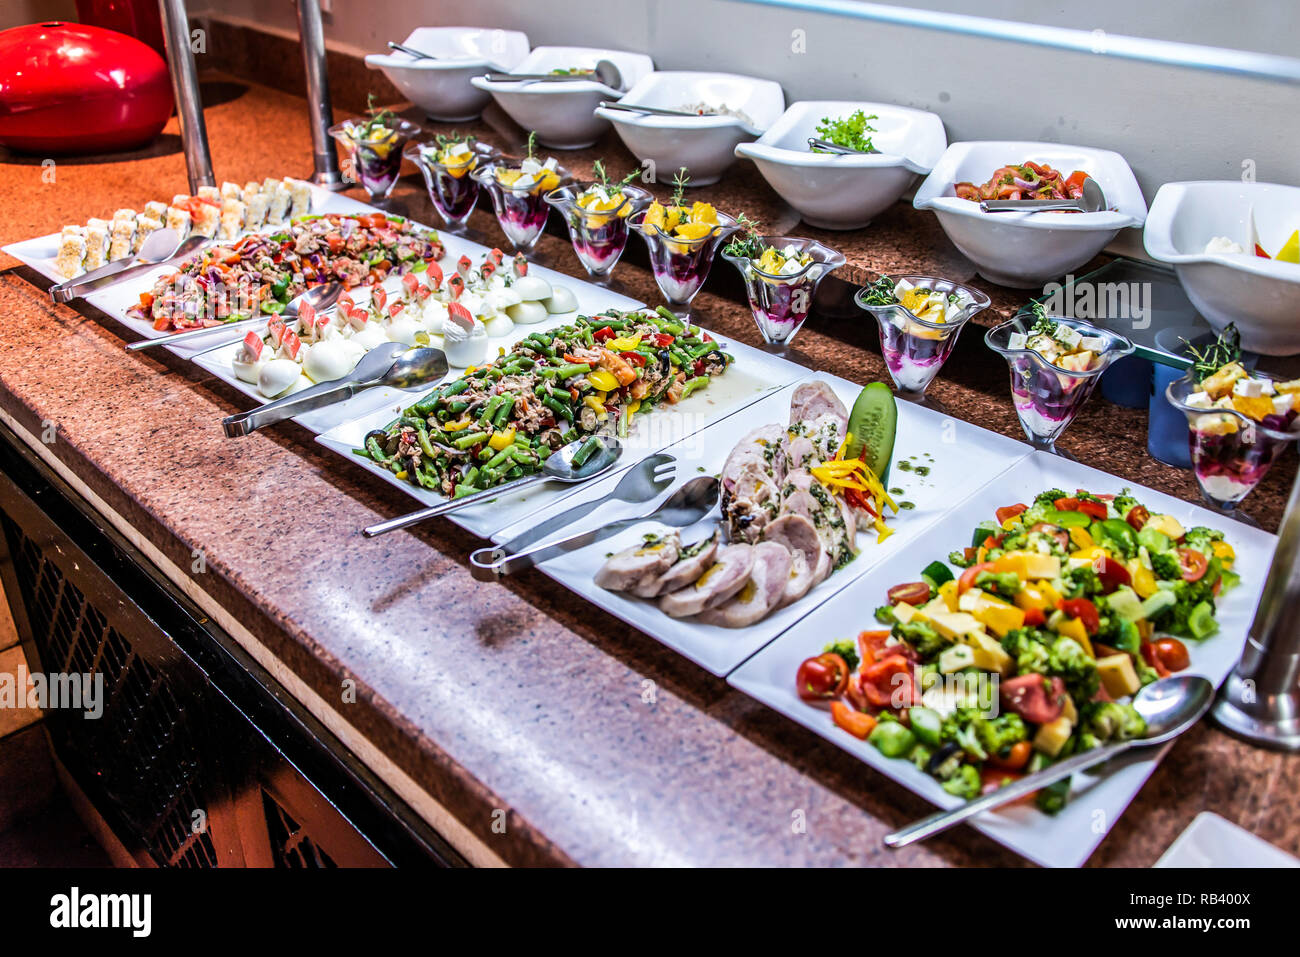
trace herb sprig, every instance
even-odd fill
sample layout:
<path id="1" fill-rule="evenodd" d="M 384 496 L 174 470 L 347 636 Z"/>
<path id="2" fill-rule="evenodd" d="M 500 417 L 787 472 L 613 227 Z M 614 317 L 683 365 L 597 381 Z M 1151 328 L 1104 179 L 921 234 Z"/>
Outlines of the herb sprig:
<path id="1" fill-rule="evenodd" d="M 1234 323 L 1230 322 L 1211 344 L 1203 348 L 1194 347 L 1187 339 L 1181 339 L 1187 346 L 1187 351 L 1194 359 L 1192 370 L 1194 380 L 1198 385 L 1225 365 L 1240 361 L 1242 353 L 1240 342 L 1240 334 Z"/>
<path id="2" fill-rule="evenodd" d="M 816 127 L 817 137 L 839 146 L 867 153 L 876 152 L 870 134 L 878 131 L 867 122 L 879 118 L 876 114 L 866 115 L 863 110 L 859 109 L 847 117 L 833 119 L 825 116 Z M 814 149 L 813 152 L 826 152 Z"/>
<path id="3" fill-rule="evenodd" d="M 724 253 L 735 258 L 747 258 L 753 260 L 760 259 L 766 247 L 759 232 L 760 222 L 749 218 L 745 213 L 740 213 L 737 217 L 737 224 L 741 229 L 724 248 Z"/>
<path id="4" fill-rule="evenodd" d="M 1058 324 L 1048 313 L 1046 308 L 1042 302 L 1035 300 L 1030 303 L 1029 310 L 1035 319 L 1030 330 L 1030 336 L 1045 335 L 1051 338 L 1055 338 Z"/>
<path id="5" fill-rule="evenodd" d="M 864 288 L 862 299 L 863 305 L 886 306 L 898 304 L 900 300 L 895 291 L 896 283 L 887 275 L 882 275 L 881 277 Z"/>
<path id="6" fill-rule="evenodd" d="M 624 187 L 632 182 L 640 173 L 640 169 L 634 169 L 621 180 L 614 182 L 610 182 L 603 160 L 598 158 L 593 164 L 593 172 L 599 178 L 600 184 L 610 195 L 618 195 L 622 193 Z"/>

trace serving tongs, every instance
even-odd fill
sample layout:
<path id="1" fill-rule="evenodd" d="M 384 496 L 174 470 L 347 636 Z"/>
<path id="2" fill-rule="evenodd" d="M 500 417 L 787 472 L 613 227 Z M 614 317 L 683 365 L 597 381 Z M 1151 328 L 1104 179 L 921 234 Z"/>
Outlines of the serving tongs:
<path id="1" fill-rule="evenodd" d="M 618 66 L 608 59 L 600 59 L 590 74 L 547 73 L 543 74 L 518 74 L 494 71 L 486 74 L 484 78 L 491 82 L 570 82 L 593 81 L 619 92 L 624 89 L 622 76 Z"/>
<path id="2" fill-rule="evenodd" d="M 214 336 L 222 332 L 267 323 L 277 314 L 262 313 L 248 318 L 188 330 L 150 339 L 144 339 L 126 345 L 127 351 L 137 351 L 154 347 L 171 345 L 193 339 Z M 344 290 L 340 282 L 328 282 L 307 290 L 287 304 L 280 317 L 289 319 L 296 318 L 304 305 L 309 305 L 318 312 L 324 312 L 335 304 Z M 212 348 L 219 348 L 224 342 Z"/>
<path id="3" fill-rule="evenodd" d="M 807 140 L 809 148 L 823 152 L 841 155 L 879 155 L 880 151 L 873 149 L 865 151 L 840 145 L 823 139 L 812 137 Z"/>
<path id="4" fill-rule="evenodd" d="M 231 438 L 245 436 L 258 429 L 328 405 L 347 400 L 362 391 L 379 386 L 409 389 L 437 382 L 445 376 L 449 368 L 444 353 L 436 348 L 424 347 L 411 350 L 404 343 L 390 342 L 376 347 L 365 354 L 351 373 L 341 378 L 322 382 L 248 412 L 225 417 L 222 422 L 226 436 Z"/>
<path id="5" fill-rule="evenodd" d="M 1025 211 L 1043 211 L 1060 210 L 1086 212 L 1098 212 L 1106 209 L 1106 199 L 1102 189 L 1095 179 L 1088 177 L 1083 182 L 1082 197 L 1075 199 L 1018 200 L 985 200 L 980 202 L 980 210 L 986 212 Z"/>
<path id="6" fill-rule="evenodd" d="M 65 303 L 99 290 L 193 252 L 209 241 L 209 237 L 194 235 L 181 242 L 175 230 L 165 228 L 156 230 L 147 236 L 138 251 L 130 256 L 116 260 L 73 279 L 52 286 L 49 291 L 53 302 Z"/>
<path id="7" fill-rule="evenodd" d="M 471 571 L 474 578 L 481 581 L 494 581 L 501 577 L 541 564 L 557 556 L 608 538 L 628 528 L 651 521 L 672 527 L 687 527 L 705 517 L 718 502 L 720 483 L 716 477 L 700 476 L 687 481 L 655 509 L 647 513 L 606 523 L 594 529 L 531 548 L 515 554 L 490 556 L 485 560 L 471 556 Z"/>
<path id="8" fill-rule="evenodd" d="M 761 135 L 763 131 L 746 122 L 738 117 L 723 113 L 701 113 L 690 111 L 648 106 L 617 101 L 602 101 L 598 107 L 611 110 L 637 113 L 642 115 L 690 118 L 721 117 L 732 120 L 751 135 Z"/>

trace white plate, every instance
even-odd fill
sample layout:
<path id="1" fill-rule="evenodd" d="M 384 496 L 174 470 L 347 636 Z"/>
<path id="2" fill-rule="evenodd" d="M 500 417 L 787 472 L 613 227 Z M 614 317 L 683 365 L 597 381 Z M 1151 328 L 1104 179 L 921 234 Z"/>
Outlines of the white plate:
<path id="1" fill-rule="evenodd" d="M 632 433 L 623 441 L 624 453 L 610 476 L 616 476 L 647 456 L 681 440 L 755 402 L 765 394 L 794 380 L 806 371 L 800 367 L 731 339 L 713 334 L 720 345 L 737 359 L 727 372 L 677 406 L 656 408 L 649 416 L 635 418 Z M 449 520 L 486 539 L 508 526 L 533 525 L 554 505 L 586 490 L 576 486 L 546 483 L 470 506 L 448 516 Z M 391 403 L 343 424 L 318 437 L 317 441 L 369 470 L 429 506 L 447 501 L 444 497 L 397 478 L 393 473 L 354 453 L 370 430 L 386 427 L 404 408 L 414 403 L 419 395 L 403 395 L 401 403 Z M 679 463 L 679 472 L 688 467 L 686 462 Z"/>
<path id="2" fill-rule="evenodd" d="M 130 317 L 127 311 L 138 304 L 140 294 L 150 290 L 158 276 L 176 271 L 176 264 L 158 266 L 114 286 L 89 294 L 84 300 L 145 338 L 157 338 L 170 333 L 155 330 L 151 322 Z M 54 267 L 60 236 L 56 233 L 8 245 L 3 250 L 58 284 L 64 280 Z M 311 212 L 317 215 L 329 213 L 356 214 L 374 213 L 379 210 L 358 201 L 312 185 Z M 185 359 L 210 347 L 212 343 L 203 336 L 168 349 Z"/>
<path id="3" fill-rule="evenodd" d="M 895 533 L 879 546 L 872 530 L 858 535 L 859 556 L 794 603 L 741 630 L 668 618 L 652 602 L 598 588 L 592 579 L 608 554 L 628 547 L 658 526 L 645 523 L 580 550 L 557 557 L 539 566 L 545 574 L 715 674 L 724 675 L 857 578 L 885 562 L 896 568 L 894 558 L 973 484 L 983 484 L 1000 475 L 1030 452 L 1027 445 L 906 402 L 900 402 L 894 467 L 888 485 L 905 489 L 896 499 L 916 505 L 888 519 Z M 730 450 L 746 433 L 767 423 L 787 423 L 792 384 L 664 451 L 677 456 L 679 483 L 704 474 L 719 475 Z M 565 534 L 589 529 L 619 518 L 649 512 L 657 503 L 638 505 L 615 503 L 571 527 Z M 810 376 L 828 382 L 847 407 L 853 406 L 862 386 L 823 372 Z M 683 541 L 694 542 L 708 536 L 717 527 L 718 513 L 682 531 Z M 606 479 L 574 496 L 564 507 L 608 493 L 618 479 Z M 898 468 L 898 463 L 913 456 L 932 468 L 925 478 Z M 493 537 L 500 543 L 526 527 L 522 523 Z M 531 525 L 548 517 L 549 510 L 528 520 Z"/>
<path id="4" fill-rule="evenodd" d="M 943 791 L 937 780 L 903 760 L 886 758 L 875 747 L 835 727 L 829 713 L 798 698 L 794 681 L 799 664 L 830 641 L 878 627 L 872 616 L 892 585 L 916 579 L 925 565 L 969 544 L 971 530 L 1001 506 L 1031 501 L 1035 494 L 1054 487 L 1112 494 L 1129 485 L 1134 496 L 1153 511 L 1171 514 L 1187 527 L 1202 525 L 1221 529 L 1238 554 L 1234 565 L 1243 582 L 1221 600 L 1217 615 L 1221 631 L 1201 644 L 1187 640 L 1191 661 L 1189 672 L 1204 675 L 1218 686 L 1236 663 L 1255 610 L 1275 544 L 1275 536 L 1222 517 L 1184 501 L 1047 453 L 1035 452 L 992 483 L 972 483 L 973 493 L 896 555 L 894 561 L 862 577 L 729 675 L 729 683 L 868 763 L 877 770 L 943 809 L 964 803 Z M 1025 806 L 985 813 L 971 824 L 1003 845 L 1044 866 L 1079 866 L 1088 858 L 1155 768 L 1168 746 L 1155 753 L 1138 751 L 1106 777 L 1077 774 L 1070 803 L 1055 818 Z M 980 454 L 973 449 L 967 452 L 974 461 Z"/>
<path id="5" fill-rule="evenodd" d="M 613 308 L 625 311 L 641 307 L 640 302 L 596 285 L 576 279 L 530 262 L 528 275 L 542 278 L 553 286 L 565 286 L 573 292 L 578 301 L 578 310 L 569 313 L 552 315 L 542 323 L 515 326 L 509 335 L 489 339 L 489 360 L 495 357 L 498 348 L 509 349 L 514 343 L 535 331 L 542 331 L 570 322 L 578 315 L 591 315 Z M 392 406 L 406 407 L 435 384 L 431 384 L 408 393 L 392 388 L 379 388 L 367 390 L 349 400 L 295 417 L 293 421 L 318 434 L 375 410 Z M 193 362 L 261 404 L 271 401 L 256 390 L 255 386 L 241 380 L 234 374 L 231 361 L 241 347 L 241 339 L 192 357 Z M 489 248 L 452 234 L 439 233 L 445 248 L 445 255 L 439 262 L 446 275 L 453 275 L 460 256 L 465 255 L 477 265 Z M 401 277 L 390 277 L 384 284 L 390 295 L 398 295 L 401 288 Z M 464 369 L 453 369 L 448 375 L 457 376 Z"/>
<path id="6" fill-rule="evenodd" d="M 1300 868 L 1300 860 L 1254 834 L 1212 812 L 1202 811 L 1153 866 L 1157 868 Z"/>

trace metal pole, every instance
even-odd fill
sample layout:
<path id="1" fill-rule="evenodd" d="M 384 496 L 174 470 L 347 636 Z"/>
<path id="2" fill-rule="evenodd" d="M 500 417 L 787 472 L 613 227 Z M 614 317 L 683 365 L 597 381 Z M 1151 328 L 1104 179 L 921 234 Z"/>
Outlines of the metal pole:
<path id="1" fill-rule="evenodd" d="M 159 0 L 167 58 L 169 66 L 186 161 L 189 190 L 193 195 L 201 186 L 215 186 L 194 57 L 191 47 L 189 20 L 183 0 Z"/>
<path id="2" fill-rule="evenodd" d="M 1300 751 L 1300 563 L 1300 478 L 1298 474 L 1280 527 L 1278 542 L 1257 611 L 1249 631 L 1242 659 L 1227 679 L 1211 712 L 1212 719 L 1226 730 L 1253 743 L 1278 750 Z"/>
<path id="3" fill-rule="evenodd" d="M 296 0 L 301 45 L 306 77 L 309 115 L 313 145 L 314 172 L 311 177 L 311 182 L 333 191 L 340 191 L 349 187 L 341 175 L 334 143 L 327 131 L 333 123 L 333 114 L 328 84 L 323 28 L 318 0 Z"/>

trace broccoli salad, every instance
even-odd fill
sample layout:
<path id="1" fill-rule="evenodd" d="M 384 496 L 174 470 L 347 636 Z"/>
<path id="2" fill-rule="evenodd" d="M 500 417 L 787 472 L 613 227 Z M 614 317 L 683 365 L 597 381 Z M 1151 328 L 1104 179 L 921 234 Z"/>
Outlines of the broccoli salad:
<path id="1" fill-rule="evenodd" d="M 1202 640 L 1217 632 L 1216 601 L 1240 579 L 1232 570 L 1234 552 L 1221 532 L 1204 527 L 1184 528 L 1173 516 L 1152 513 L 1125 490 L 1116 496 L 1051 489 L 1029 503 L 1005 506 L 973 530 L 971 545 L 925 567 L 917 581 L 894 586 L 875 616 L 884 628 L 832 643 L 800 665 L 796 687 L 803 700 L 828 705 L 835 725 L 938 778 L 946 792 L 969 800 L 1080 751 L 1145 734 L 1145 721 L 1128 701 L 1143 685 L 1190 665 L 1185 639 Z M 1033 799 L 1044 812 L 1055 813 L 1067 803 L 1069 779 L 1038 791 Z"/>

